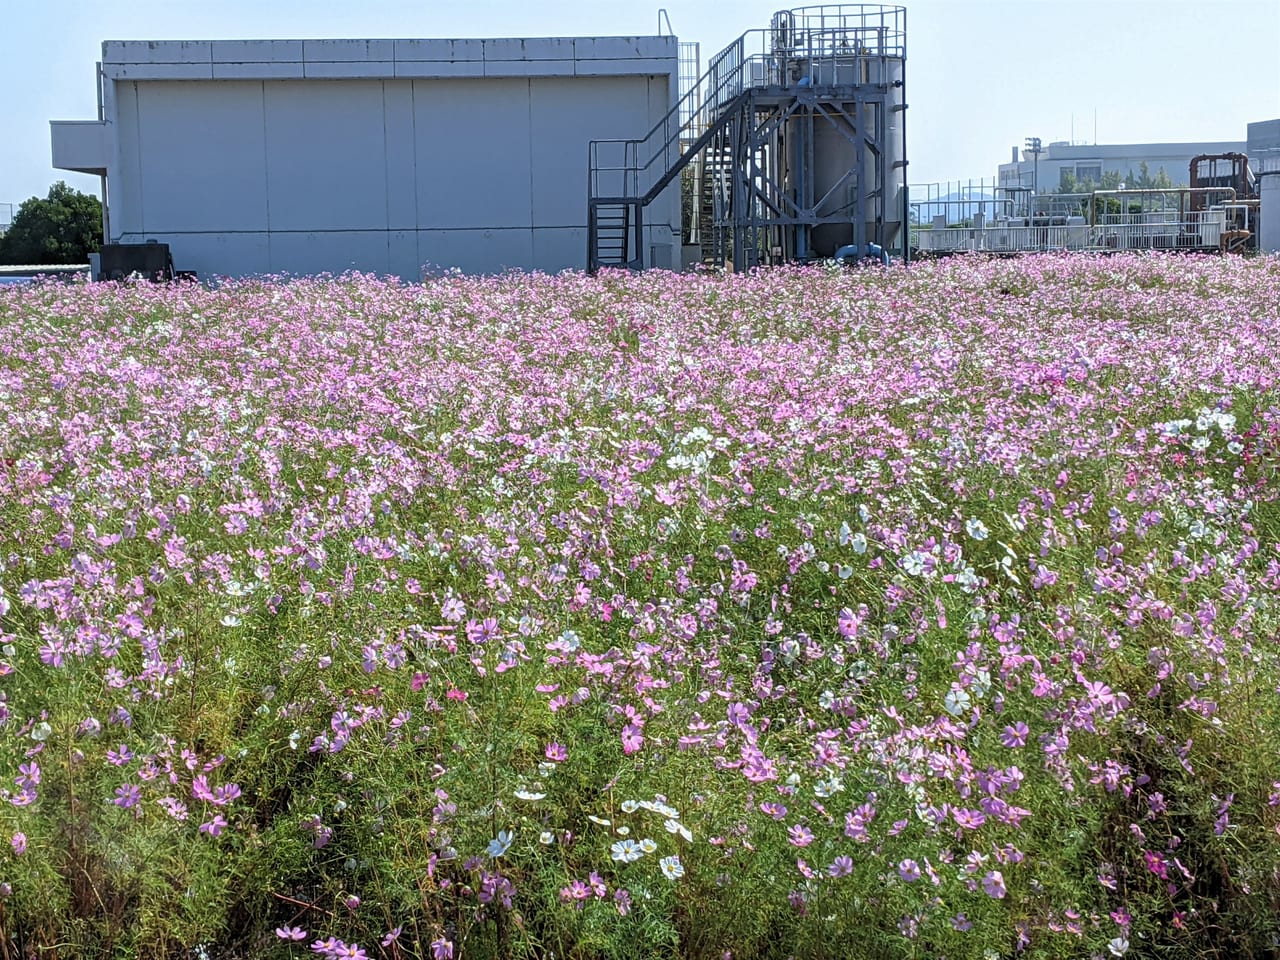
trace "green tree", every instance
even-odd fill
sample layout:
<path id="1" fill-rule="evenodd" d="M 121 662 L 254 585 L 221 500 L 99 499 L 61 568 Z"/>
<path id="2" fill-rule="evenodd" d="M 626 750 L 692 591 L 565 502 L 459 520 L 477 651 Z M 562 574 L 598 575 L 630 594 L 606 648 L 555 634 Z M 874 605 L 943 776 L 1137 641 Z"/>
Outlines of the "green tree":
<path id="1" fill-rule="evenodd" d="M 74 264 L 87 262 L 87 254 L 98 249 L 102 243 L 102 206 L 98 198 L 71 188 L 64 181 L 59 181 L 50 188 L 46 199 L 34 197 L 21 204 L 8 230 L 0 239 L 0 264 Z"/>
<path id="2" fill-rule="evenodd" d="M 1136 177 L 1131 169 L 1126 180 L 1127 186 L 1134 189 L 1161 189 L 1170 190 L 1175 189 L 1175 183 L 1162 165 L 1153 176 L 1150 172 L 1147 162 L 1142 160 Z"/>

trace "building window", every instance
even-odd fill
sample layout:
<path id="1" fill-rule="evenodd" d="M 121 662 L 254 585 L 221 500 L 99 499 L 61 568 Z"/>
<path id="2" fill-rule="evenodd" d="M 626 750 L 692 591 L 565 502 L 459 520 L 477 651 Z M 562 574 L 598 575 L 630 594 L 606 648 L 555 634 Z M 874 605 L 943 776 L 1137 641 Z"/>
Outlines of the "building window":
<path id="1" fill-rule="evenodd" d="M 1075 170 L 1075 176 L 1078 182 L 1091 182 L 1096 184 L 1101 182 L 1102 176 L 1102 167 L 1100 163 L 1091 163 L 1089 164 L 1077 164 Z"/>

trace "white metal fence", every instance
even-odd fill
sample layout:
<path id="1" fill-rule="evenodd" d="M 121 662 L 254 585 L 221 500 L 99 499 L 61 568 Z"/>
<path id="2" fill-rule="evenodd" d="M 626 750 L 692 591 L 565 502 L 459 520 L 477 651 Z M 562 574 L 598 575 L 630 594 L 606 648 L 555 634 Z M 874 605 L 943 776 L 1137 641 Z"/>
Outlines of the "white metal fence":
<path id="1" fill-rule="evenodd" d="M 980 252 L 1015 253 L 1039 251 L 1174 250 L 1218 249 L 1224 233 L 1226 212 L 1219 208 L 1201 212 L 1178 214 L 1116 214 L 1103 216 L 1093 225 L 1085 223 L 1062 225 L 1026 225 L 1022 222 L 988 224 L 981 227 L 920 229 L 916 235 L 919 250 L 932 253 Z"/>

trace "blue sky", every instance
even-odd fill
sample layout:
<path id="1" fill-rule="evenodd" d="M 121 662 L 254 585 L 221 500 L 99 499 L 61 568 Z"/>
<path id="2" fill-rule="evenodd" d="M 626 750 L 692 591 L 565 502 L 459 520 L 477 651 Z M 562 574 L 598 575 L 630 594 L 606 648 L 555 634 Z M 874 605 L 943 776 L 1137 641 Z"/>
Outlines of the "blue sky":
<path id="1" fill-rule="evenodd" d="M 1244 140 L 1246 122 L 1280 117 L 1280 2 L 1272 0 L 908 0 L 909 179 L 913 182 L 988 177 L 1028 135 L 1056 141 L 1074 138 L 1092 141 L 1096 109 L 1098 142 Z M 624 0 L 133 0 L 108 5 L 97 0 L 6 0 L 0 28 L 0 202 L 17 202 L 45 191 L 56 178 L 96 193 L 97 179 L 52 170 L 47 120 L 96 117 L 94 67 L 103 39 L 197 39 L 369 37 L 476 37 L 651 34 L 657 32 L 657 5 Z M 747 29 L 765 27 L 783 0 L 661 0 L 680 39 L 701 41 L 703 60 Z"/>

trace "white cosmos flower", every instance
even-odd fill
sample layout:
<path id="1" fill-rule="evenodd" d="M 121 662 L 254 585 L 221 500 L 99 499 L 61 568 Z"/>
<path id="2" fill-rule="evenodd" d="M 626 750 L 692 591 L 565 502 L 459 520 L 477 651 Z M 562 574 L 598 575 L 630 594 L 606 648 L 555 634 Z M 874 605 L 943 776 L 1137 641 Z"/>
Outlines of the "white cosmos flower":
<path id="1" fill-rule="evenodd" d="M 693 837 L 691 830 L 676 820 L 672 819 L 667 819 L 664 823 L 665 829 L 670 833 L 679 835 L 687 841 L 692 841 Z"/>
<path id="2" fill-rule="evenodd" d="M 645 853 L 652 853 L 657 851 L 658 847 L 656 842 L 650 838 L 645 838 L 639 841 L 639 848 Z"/>
<path id="3" fill-rule="evenodd" d="M 545 798 L 546 794 L 542 792 L 534 792 L 522 789 L 515 791 L 514 796 L 518 799 L 526 801 L 536 801 Z"/>
<path id="4" fill-rule="evenodd" d="M 491 840 L 488 845 L 487 852 L 490 858 L 496 859 L 505 854 L 512 844 L 514 834 L 510 831 L 499 831 L 497 837 Z"/>
<path id="5" fill-rule="evenodd" d="M 640 859 L 644 853 L 640 845 L 630 839 L 625 839 L 613 843 L 610 849 L 611 858 L 616 861 L 627 863 Z"/>
<path id="6" fill-rule="evenodd" d="M 539 842 L 543 845 L 552 845 L 554 842 L 554 834 L 550 831 L 542 831 L 539 836 Z"/>
<path id="7" fill-rule="evenodd" d="M 944 700 L 944 709 L 953 716 L 959 717 L 967 713 L 971 706 L 971 698 L 965 690 L 953 687 L 948 692 Z"/>
<path id="8" fill-rule="evenodd" d="M 679 860 L 678 856 L 673 855 L 661 859 L 659 863 L 663 873 L 668 879 L 675 880 L 680 878 L 685 874 L 685 870 Z"/>
<path id="9" fill-rule="evenodd" d="M 621 806 L 622 812 L 629 814 L 635 812 L 640 806 L 640 802 L 628 799 L 622 802 Z"/>
<path id="10" fill-rule="evenodd" d="M 849 544 L 852 550 L 857 554 L 862 555 L 866 553 L 868 544 L 866 536 L 861 532 L 857 532 L 851 539 Z"/>
<path id="11" fill-rule="evenodd" d="M 971 518 L 966 521 L 965 529 L 968 536 L 973 539 L 980 541 L 984 540 L 988 537 L 989 533 L 987 528 L 979 518 Z"/>

